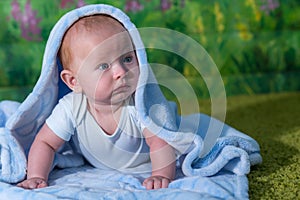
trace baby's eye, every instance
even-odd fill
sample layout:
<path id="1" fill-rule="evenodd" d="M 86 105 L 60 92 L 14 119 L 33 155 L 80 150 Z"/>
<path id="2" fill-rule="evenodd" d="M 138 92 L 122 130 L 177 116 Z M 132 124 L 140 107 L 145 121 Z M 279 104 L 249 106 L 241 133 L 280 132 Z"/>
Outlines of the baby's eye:
<path id="1" fill-rule="evenodd" d="M 108 69 L 110 67 L 109 64 L 105 63 L 103 63 L 99 65 L 98 68 L 99 70 L 104 71 Z"/>
<path id="2" fill-rule="evenodd" d="M 130 56 L 125 56 L 122 60 L 123 63 L 131 63 L 133 59 L 133 56 L 129 55 Z"/>

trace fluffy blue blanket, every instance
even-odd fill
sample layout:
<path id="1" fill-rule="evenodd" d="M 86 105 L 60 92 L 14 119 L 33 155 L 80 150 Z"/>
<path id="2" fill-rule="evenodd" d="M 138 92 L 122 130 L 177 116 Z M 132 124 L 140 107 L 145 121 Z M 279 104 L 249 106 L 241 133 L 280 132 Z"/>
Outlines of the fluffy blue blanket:
<path id="1" fill-rule="evenodd" d="M 72 11 L 63 16 L 57 23 L 51 32 L 46 46 L 41 74 L 33 90 L 22 103 L 7 101 L 0 102 L 0 196 L 15 199 L 109 199 L 197 199 L 201 198 L 210 199 L 248 199 L 248 183 L 246 175 L 250 172 L 250 166 L 261 162 L 259 146 L 255 140 L 218 120 L 203 114 L 197 114 L 186 116 L 177 115 L 176 106 L 166 100 L 159 87 L 151 69 L 148 64 L 142 41 L 137 30 L 132 22 L 120 9 L 107 5 L 98 4 L 83 7 Z M 148 129 L 169 143 L 181 154 L 186 155 L 179 161 L 180 165 L 177 170 L 176 180 L 171 183 L 167 189 L 148 191 L 141 185 L 142 179 L 150 174 L 123 174 L 115 170 L 108 171 L 93 168 L 85 163 L 81 155 L 75 154 L 67 144 L 55 157 L 54 165 L 60 168 L 54 168 L 50 175 L 49 181 L 50 187 L 33 190 L 24 190 L 13 185 L 25 178 L 26 174 L 27 155 L 33 140 L 36 134 L 49 115 L 61 96 L 65 95 L 68 91 L 59 78 L 60 65 L 57 59 L 57 53 L 66 30 L 81 17 L 95 14 L 107 14 L 120 21 L 131 35 L 136 50 L 140 68 L 139 86 L 135 94 L 136 108 L 141 121 L 145 124 Z M 213 127 L 221 127 L 217 140 L 212 144 L 212 148 L 206 146 L 209 130 Z"/>

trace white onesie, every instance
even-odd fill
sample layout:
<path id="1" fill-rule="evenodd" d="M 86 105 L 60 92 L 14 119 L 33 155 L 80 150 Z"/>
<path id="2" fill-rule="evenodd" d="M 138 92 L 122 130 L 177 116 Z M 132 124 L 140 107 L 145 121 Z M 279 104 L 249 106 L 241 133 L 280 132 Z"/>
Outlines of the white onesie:
<path id="1" fill-rule="evenodd" d="M 54 109 L 52 113 L 46 121 L 47 124 L 52 131 L 63 140 L 68 141 L 72 138 L 76 147 L 91 164 L 98 168 L 110 168 L 125 172 L 136 172 L 138 173 L 151 171 L 151 166 L 149 150 L 142 133 L 143 127 L 137 120 L 135 108 L 132 99 L 127 105 L 123 107 L 118 126 L 115 132 L 111 135 L 107 135 L 98 124 L 87 108 L 87 100 L 84 95 L 71 92 L 62 98 Z"/>

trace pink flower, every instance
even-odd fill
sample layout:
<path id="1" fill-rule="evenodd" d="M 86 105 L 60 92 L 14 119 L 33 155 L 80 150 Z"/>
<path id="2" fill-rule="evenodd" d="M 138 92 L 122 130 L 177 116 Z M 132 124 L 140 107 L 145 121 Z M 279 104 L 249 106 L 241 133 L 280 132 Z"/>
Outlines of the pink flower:
<path id="1" fill-rule="evenodd" d="M 75 1 L 73 0 L 61 0 L 60 7 L 61 9 L 65 9 L 70 7 L 74 5 L 75 5 Z M 84 0 L 78 0 L 76 6 L 78 8 L 83 6 L 87 3 L 85 3 Z"/>
<path id="2" fill-rule="evenodd" d="M 125 6 L 124 10 L 127 12 L 135 12 L 143 10 L 144 7 L 142 7 L 144 6 L 140 4 L 138 0 L 127 0 Z"/>
<path id="3" fill-rule="evenodd" d="M 161 1 L 160 6 L 161 10 L 164 11 L 169 10 L 171 8 L 172 4 L 171 0 L 161 0 L 160 3 Z"/>
<path id="4" fill-rule="evenodd" d="M 14 0 L 11 4 L 12 9 L 11 12 L 11 13 L 13 17 L 16 21 L 20 20 L 21 16 L 21 13 L 20 6 L 17 0 Z"/>
<path id="5" fill-rule="evenodd" d="M 278 0 L 262 0 L 262 6 L 259 8 L 263 11 L 264 11 L 268 16 L 270 12 L 274 10 L 280 6 L 280 4 Z"/>
<path id="6" fill-rule="evenodd" d="M 41 30 L 38 26 L 39 23 L 41 19 L 37 17 L 37 11 L 34 11 L 32 8 L 29 0 L 26 1 L 24 12 L 21 12 L 19 1 L 15 0 L 11 3 L 12 9 L 11 13 L 14 19 L 19 23 L 21 30 L 21 34 L 23 38 L 30 41 L 31 40 L 41 40 Z"/>
<path id="7" fill-rule="evenodd" d="M 71 5 L 74 4 L 74 0 L 61 0 L 60 7 L 60 8 L 64 9 L 69 7 L 70 5 L 71 3 Z"/>
<path id="8" fill-rule="evenodd" d="M 85 4 L 84 0 L 78 0 L 77 4 L 77 8 L 84 6 L 85 6 L 86 2 Z"/>

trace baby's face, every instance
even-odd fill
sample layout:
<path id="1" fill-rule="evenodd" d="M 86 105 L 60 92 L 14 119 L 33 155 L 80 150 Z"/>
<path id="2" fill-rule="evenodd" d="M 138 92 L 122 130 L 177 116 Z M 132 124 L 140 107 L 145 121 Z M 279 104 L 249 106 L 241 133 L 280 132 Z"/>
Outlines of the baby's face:
<path id="1" fill-rule="evenodd" d="M 77 41 L 78 41 L 77 48 L 73 49 L 75 61 L 74 66 L 76 68 L 77 78 L 77 82 L 82 91 L 85 93 L 90 103 L 97 104 L 114 105 L 122 102 L 135 92 L 139 74 L 139 70 L 137 58 L 135 52 L 130 36 L 121 25 L 118 28 L 108 27 L 105 31 L 101 31 L 101 34 L 89 33 L 90 34 L 80 36 Z"/>

